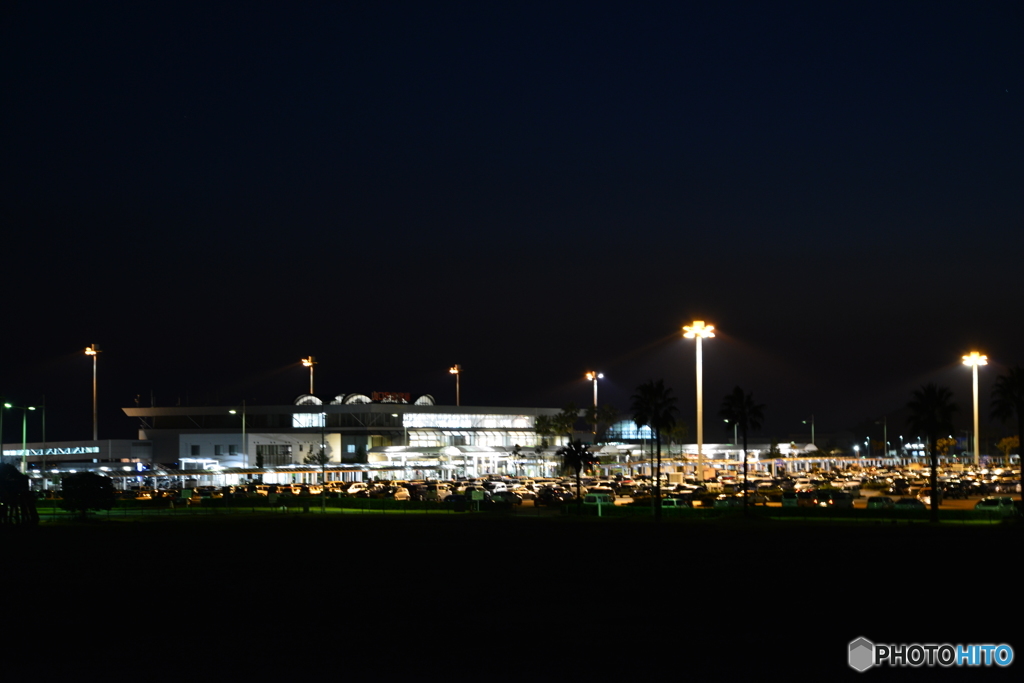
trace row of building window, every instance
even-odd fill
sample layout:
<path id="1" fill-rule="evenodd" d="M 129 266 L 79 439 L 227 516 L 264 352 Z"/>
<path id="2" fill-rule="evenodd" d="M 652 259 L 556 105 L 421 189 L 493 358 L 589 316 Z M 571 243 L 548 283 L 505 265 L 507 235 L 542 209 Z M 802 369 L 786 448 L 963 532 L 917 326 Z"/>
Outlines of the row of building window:
<path id="1" fill-rule="evenodd" d="M 201 446 L 197 444 L 193 444 L 190 448 L 190 454 L 194 457 L 201 456 Z M 223 445 L 214 445 L 214 456 L 221 456 L 225 454 Z M 237 445 L 232 444 L 227 446 L 227 455 L 235 455 L 238 453 L 237 449 Z"/>

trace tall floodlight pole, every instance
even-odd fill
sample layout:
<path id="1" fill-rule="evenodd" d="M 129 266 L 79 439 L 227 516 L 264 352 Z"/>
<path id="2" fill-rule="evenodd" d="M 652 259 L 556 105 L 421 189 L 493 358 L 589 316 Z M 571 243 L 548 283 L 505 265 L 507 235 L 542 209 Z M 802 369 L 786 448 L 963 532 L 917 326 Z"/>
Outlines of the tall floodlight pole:
<path id="1" fill-rule="evenodd" d="M 241 461 L 242 459 L 242 468 L 248 468 L 247 449 L 246 420 L 246 403 L 243 399 L 242 407 L 241 422 L 242 444 Z M 233 409 L 228 412 L 231 414 L 237 414 L 236 410 Z"/>
<path id="2" fill-rule="evenodd" d="M 97 344 L 92 344 L 85 349 L 85 354 L 92 357 L 93 361 L 92 402 L 93 400 L 93 432 L 92 441 L 98 441 L 98 414 L 97 391 L 97 358 L 100 350 Z"/>
<path id="3" fill-rule="evenodd" d="M 696 383 L 697 405 L 697 434 L 698 456 L 698 481 L 704 481 L 703 434 L 702 376 L 702 339 L 714 337 L 714 326 L 706 325 L 704 321 L 694 321 L 691 325 L 683 327 L 685 338 L 696 339 Z"/>
<path id="4" fill-rule="evenodd" d="M 457 397 L 456 405 L 460 407 L 460 378 L 462 369 L 460 364 L 456 364 L 449 369 L 450 374 L 455 375 L 456 381 L 456 399 Z"/>
<path id="5" fill-rule="evenodd" d="M 4 407 L 8 409 L 17 409 L 22 410 L 23 417 L 22 422 L 22 438 L 21 461 L 20 470 L 22 474 L 27 474 L 27 415 L 28 411 L 36 411 L 36 406 L 15 406 L 10 403 L 5 403 Z"/>
<path id="6" fill-rule="evenodd" d="M 314 396 L 314 367 L 317 363 L 314 356 L 311 355 L 306 358 L 300 359 L 304 367 L 308 367 L 310 371 L 310 385 L 309 394 Z"/>
<path id="7" fill-rule="evenodd" d="M 979 396 L 978 365 L 988 365 L 987 356 L 972 351 L 971 353 L 962 357 L 964 365 L 972 366 L 973 378 L 973 408 L 974 430 L 974 464 L 976 468 L 979 467 L 980 461 L 979 427 Z"/>
<path id="8" fill-rule="evenodd" d="M 597 431 L 598 427 L 597 420 L 598 396 L 598 380 L 604 378 L 603 373 L 589 371 L 585 376 L 587 380 L 592 381 L 593 385 L 593 403 L 595 420 L 594 425 L 594 444 L 597 445 Z"/>

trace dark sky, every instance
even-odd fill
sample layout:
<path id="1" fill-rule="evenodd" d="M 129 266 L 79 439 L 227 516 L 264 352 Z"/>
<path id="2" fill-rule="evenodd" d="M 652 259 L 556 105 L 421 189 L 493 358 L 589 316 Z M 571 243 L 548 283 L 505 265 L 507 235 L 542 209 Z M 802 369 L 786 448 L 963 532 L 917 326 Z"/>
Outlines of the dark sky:
<path id="1" fill-rule="evenodd" d="M 309 387 L 299 357 L 317 356 L 317 394 L 403 390 L 455 403 L 450 364 L 463 364 L 463 404 L 554 407 L 591 400 L 585 370 L 604 370 L 601 398 L 625 410 L 638 383 L 661 377 L 676 392 L 683 419 L 694 425 L 694 347 L 678 330 L 696 317 L 714 324 L 722 334 L 704 345 L 706 430 L 713 439 L 720 400 L 737 383 L 767 406 L 765 433 L 787 438 L 813 412 L 820 432 L 848 429 L 901 409 L 913 389 L 930 380 L 954 389 L 965 428 L 970 414 L 970 371 L 959 365 L 960 355 L 977 348 L 994 361 L 982 371 L 982 397 L 1004 367 L 1024 362 L 1021 276 L 1024 130 L 1024 10 L 1019 2 L 799 4 L 733 3 L 232 3 L 6 3 L 0 17 L 0 194 L 3 210 L 0 393 L 22 403 L 47 402 L 50 438 L 86 438 L 91 433 L 91 366 L 81 349 L 100 344 L 101 437 L 132 437 L 135 425 L 118 413 L 140 395 L 143 404 L 288 403 Z"/>

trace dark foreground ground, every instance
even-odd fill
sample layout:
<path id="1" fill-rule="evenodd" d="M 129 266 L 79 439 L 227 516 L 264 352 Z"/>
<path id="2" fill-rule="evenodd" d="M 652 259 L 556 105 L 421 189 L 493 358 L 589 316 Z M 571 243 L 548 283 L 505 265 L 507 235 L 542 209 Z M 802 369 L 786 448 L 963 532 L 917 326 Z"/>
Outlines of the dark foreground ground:
<path id="1" fill-rule="evenodd" d="M 108 678 L 150 679 L 157 671 L 187 680 L 306 678 L 452 681 L 481 680 L 711 680 L 953 679 L 957 680 L 1020 679 L 1021 661 L 1006 669 L 850 670 L 846 662 L 847 643 L 862 636 L 876 643 L 1008 643 L 1024 659 L 1021 631 L 1022 528 L 912 525 L 845 526 L 729 519 L 694 524 L 564 518 L 505 518 L 480 515 L 420 517 L 294 514 L 141 521 L 110 520 L 3 530 L 6 643 L 56 680 L 58 669 L 108 671 Z"/>

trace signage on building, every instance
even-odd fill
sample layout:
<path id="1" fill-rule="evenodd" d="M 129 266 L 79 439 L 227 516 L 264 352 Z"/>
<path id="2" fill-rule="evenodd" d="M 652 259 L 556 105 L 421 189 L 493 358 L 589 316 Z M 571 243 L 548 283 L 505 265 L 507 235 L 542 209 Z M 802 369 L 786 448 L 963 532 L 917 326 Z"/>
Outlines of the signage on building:
<path id="1" fill-rule="evenodd" d="M 377 391 L 371 393 L 371 400 L 378 403 L 386 403 L 407 404 L 410 400 L 410 393 L 406 392 L 375 392 Z"/>

